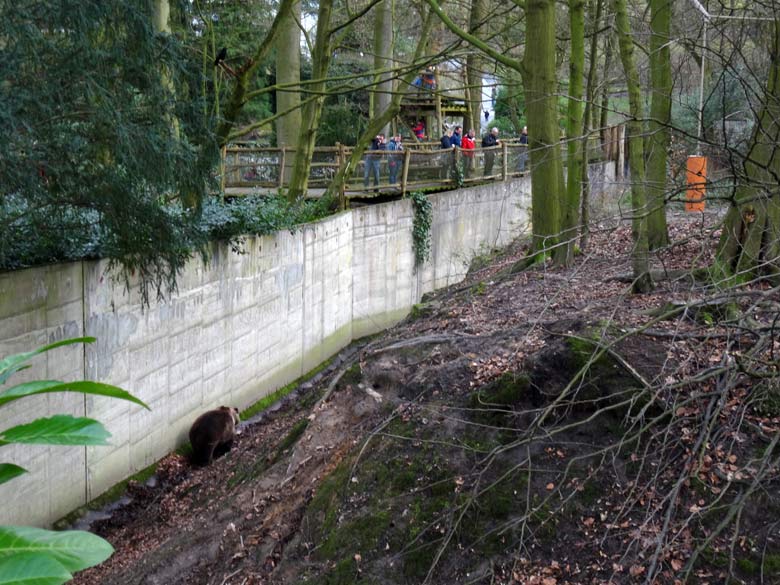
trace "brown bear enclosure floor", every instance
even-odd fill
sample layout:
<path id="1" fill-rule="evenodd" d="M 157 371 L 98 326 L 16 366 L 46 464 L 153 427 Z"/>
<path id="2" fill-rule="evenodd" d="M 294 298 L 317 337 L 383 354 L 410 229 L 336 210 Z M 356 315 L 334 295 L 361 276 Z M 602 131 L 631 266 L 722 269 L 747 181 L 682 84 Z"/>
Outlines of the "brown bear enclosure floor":
<path id="1" fill-rule="evenodd" d="M 646 583 L 780 583 L 780 503 L 776 444 L 780 435 L 780 395 L 774 375 L 780 353 L 775 321 L 780 312 L 777 291 L 758 281 L 730 291 L 691 278 L 688 270 L 710 265 L 717 240 L 717 214 L 672 217 L 669 227 L 673 245 L 653 255 L 658 287 L 652 294 L 630 295 L 630 226 L 604 224 L 571 269 L 540 264 L 508 278 L 500 272 L 525 254 L 525 243 L 474 261 L 465 282 L 429 296 L 404 322 L 372 339 L 354 344 L 324 373 L 242 431 L 231 452 L 204 468 L 193 468 L 186 458 L 173 453 L 160 462 L 154 483 L 128 487 L 130 502 L 91 527 L 114 545 L 117 551 L 105 564 L 76 575 L 75 585 L 185 585 L 478 583 L 569 584 Z"/>

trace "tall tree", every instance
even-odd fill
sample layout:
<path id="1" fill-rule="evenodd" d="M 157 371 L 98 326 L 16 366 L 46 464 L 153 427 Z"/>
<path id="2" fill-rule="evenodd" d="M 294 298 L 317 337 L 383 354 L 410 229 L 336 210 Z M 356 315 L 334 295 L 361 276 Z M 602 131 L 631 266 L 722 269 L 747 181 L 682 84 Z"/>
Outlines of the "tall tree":
<path id="1" fill-rule="evenodd" d="M 667 227 L 665 201 L 668 151 L 670 142 L 672 76 L 670 49 L 670 34 L 672 7 L 672 0 L 650 0 L 651 24 L 650 55 L 651 89 L 651 101 L 647 163 L 647 183 L 649 207 L 648 214 L 648 244 L 651 250 L 667 245 L 669 241 Z"/>
<path id="2" fill-rule="evenodd" d="M 556 73 L 555 0 L 528 0 L 526 7 L 526 47 L 522 70 L 524 84 L 528 123 L 530 159 L 531 165 L 533 252 L 540 252 L 552 249 L 554 258 L 562 264 L 565 260 L 565 249 L 558 247 L 561 231 L 561 199 L 564 185 L 558 126 L 557 79 Z"/>
<path id="3" fill-rule="evenodd" d="M 253 53 L 236 71 L 233 81 L 233 88 L 228 102 L 222 115 L 222 120 L 217 131 L 218 142 L 220 147 L 225 146 L 231 137 L 231 133 L 235 126 L 239 116 L 247 101 L 250 85 L 256 76 L 258 69 L 275 44 L 278 37 L 282 30 L 282 23 L 289 14 L 296 0 L 281 0 L 269 32 Z"/>
<path id="4" fill-rule="evenodd" d="M 604 64 L 603 68 L 604 76 L 602 87 L 601 100 L 600 100 L 598 125 L 603 144 L 608 123 L 609 109 L 609 102 L 611 87 L 610 71 L 612 66 L 613 50 L 613 40 L 611 34 L 606 34 L 604 41 Z"/>
<path id="5" fill-rule="evenodd" d="M 513 58 L 461 28 L 442 9 L 437 0 L 425 0 L 449 29 L 467 42 L 499 63 L 520 73 L 524 79 L 526 107 L 528 122 L 532 188 L 532 221 L 533 239 L 532 256 L 517 267 L 551 250 L 555 262 L 562 262 L 565 251 L 559 246 L 561 226 L 561 204 L 564 182 L 558 132 L 558 124 L 555 29 L 555 0 L 528 0 L 525 5 L 526 11 L 526 50 L 522 61 Z"/>
<path id="6" fill-rule="evenodd" d="M 169 0 L 154 0 L 153 20 L 153 28 L 156 33 L 165 33 L 169 34 L 171 31 L 169 20 L 170 16 L 170 7 Z"/>
<path id="7" fill-rule="evenodd" d="M 466 90 L 468 119 L 465 125 L 467 130 L 471 127 L 478 132 L 480 127 L 482 112 L 481 106 L 482 98 L 482 79 L 484 67 L 484 59 L 479 51 L 470 51 L 466 60 L 466 76 L 467 86 Z M 484 36 L 486 24 L 486 0 L 472 0 L 470 9 L 469 22 L 469 33 L 474 36 L 480 38 Z"/>
<path id="8" fill-rule="evenodd" d="M 579 137 L 582 127 L 583 112 L 582 107 L 583 81 L 585 53 L 585 0 L 569 0 L 569 7 L 571 46 L 570 56 L 567 128 L 567 176 L 566 195 L 563 208 L 562 236 L 564 245 L 563 263 L 568 266 L 573 263 L 580 207 L 580 199 L 584 170 L 582 155 L 583 144 Z"/>
<path id="9" fill-rule="evenodd" d="M 633 40 L 629 22 L 626 0 L 614 0 L 613 4 L 620 56 L 624 70 L 628 91 L 630 114 L 628 123 L 629 157 L 629 164 L 631 175 L 632 227 L 634 245 L 632 256 L 632 264 L 634 280 L 632 288 L 634 292 L 641 293 L 651 291 L 653 285 L 649 270 L 649 262 L 645 173 L 643 138 L 643 106 L 639 74 L 634 59 Z"/>
<path id="10" fill-rule="evenodd" d="M 380 116 L 389 108 L 392 97 L 393 79 L 392 75 L 393 59 L 393 0 L 381 0 L 375 8 L 374 33 L 374 68 L 378 72 L 375 80 L 376 84 L 373 93 L 371 118 L 375 118 Z M 382 128 L 382 133 L 389 134 L 389 123 Z"/>
<path id="11" fill-rule="evenodd" d="M 582 138 L 582 183 L 580 221 L 580 249 L 586 249 L 589 241 L 590 205 L 590 184 L 587 170 L 588 166 L 588 143 L 592 125 L 596 87 L 598 56 L 599 35 L 595 32 L 599 30 L 603 10 L 604 0 L 591 0 L 589 5 L 591 17 L 589 67 L 587 78 L 585 108 L 583 113 Z"/>
<path id="12" fill-rule="evenodd" d="M 276 79 L 278 84 L 293 89 L 277 90 L 276 95 L 277 112 L 287 112 L 276 120 L 276 136 L 277 146 L 284 147 L 290 147 L 296 145 L 301 129 L 301 102 L 300 93 L 295 85 L 300 83 L 301 63 L 301 4 L 300 0 L 296 0 L 292 6 L 289 14 L 283 17 L 279 25 L 280 29 L 276 46 Z"/>
<path id="13" fill-rule="evenodd" d="M 304 197 L 307 190 L 310 167 L 316 139 L 316 134 L 324 103 L 327 96 L 327 73 L 331 57 L 331 22 L 334 4 L 334 0 L 320 0 L 315 41 L 312 54 L 312 83 L 307 86 L 307 91 L 312 94 L 312 98 L 307 100 L 303 108 L 301 133 L 296 150 L 287 196 L 289 200 L 295 202 Z"/>
<path id="14" fill-rule="evenodd" d="M 746 280 L 769 273 L 780 282 L 780 193 L 777 188 L 780 175 L 780 157 L 778 153 L 780 138 L 780 19 L 776 18 L 773 24 L 773 35 L 770 49 L 770 68 L 757 123 L 754 129 L 749 150 L 744 161 L 744 177 L 738 186 L 735 201 L 727 213 L 717 253 L 716 267 L 726 276 L 734 275 L 740 280 Z"/>

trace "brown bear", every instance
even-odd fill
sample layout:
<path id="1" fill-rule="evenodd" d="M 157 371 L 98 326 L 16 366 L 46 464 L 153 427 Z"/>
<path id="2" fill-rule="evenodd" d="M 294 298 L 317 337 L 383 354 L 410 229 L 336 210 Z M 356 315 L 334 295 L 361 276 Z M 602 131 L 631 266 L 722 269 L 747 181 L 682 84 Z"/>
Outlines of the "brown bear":
<path id="1" fill-rule="evenodd" d="M 236 426 L 240 421 L 238 409 L 231 407 L 221 406 L 217 409 L 206 412 L 198 417 L 191 426 L 189 433 L 189 437 L 193 452 L 192 456 L 194 464 L 201 465 L 208 465 L 215 457 L 223 454 L 230 450 L 236 433 Z"/>

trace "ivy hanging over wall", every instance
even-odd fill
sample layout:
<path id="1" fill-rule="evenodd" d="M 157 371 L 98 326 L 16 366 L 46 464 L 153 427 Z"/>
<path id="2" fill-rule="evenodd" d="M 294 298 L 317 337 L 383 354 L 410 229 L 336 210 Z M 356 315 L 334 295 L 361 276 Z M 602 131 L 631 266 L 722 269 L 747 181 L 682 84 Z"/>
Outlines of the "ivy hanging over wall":
<path id="1" fill-rule="evenodd" d="M 432 205 L 426 194 L 421 191 L 415 191 L 410 194 L 414 210 L 413 227 L 413 245 L 415 256 L 415 268 L 419 267 L 430 257 L 431 243 Z"/>

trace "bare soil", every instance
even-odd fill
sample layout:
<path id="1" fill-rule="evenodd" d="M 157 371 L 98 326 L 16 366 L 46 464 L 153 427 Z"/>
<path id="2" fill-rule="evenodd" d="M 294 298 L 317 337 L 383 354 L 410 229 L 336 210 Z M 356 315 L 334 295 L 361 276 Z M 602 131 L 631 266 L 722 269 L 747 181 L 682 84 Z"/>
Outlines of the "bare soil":
<path id="1" fill-rule="evenodd" d="M 129 502 L 90 528 L 113 543 L 117 551 L 105 564 L 76 575 L 76 585 L 228 585 L 291 584 L 522 583 L 542 585 L 620 583 L 780 583 L 780 503 L 776 444 L 780 431 L 780 397 L 755 390 L 775 377 L 757 378 L 754 369 L 772 373 L 780 347 L 772 327 L 778 313 L 777 292 L 762 283 L 750 283 L 729 294 L 691 277 L 689 270 L 709 266 L 718 235 L 713 216 L 675 216 L 669 230 L 675 244 L 653 256 L 659 278 L 653 294 L 630 294 L 630 228 L 605 224 L 571 269 L 542 264 L 510 277 L 502 272 L 527 252 L 523 241 L 493 256 L 475 259 L 465 282 L 427 297 L 406 321 L 374 338 L 352 345 L 332 366 L 258 419 L 244 424 L 232 450 L 206 468 L 193 468 L 185 457 L 173 453 L 160 462 L 154 483 L 128 487 Z"/>

